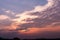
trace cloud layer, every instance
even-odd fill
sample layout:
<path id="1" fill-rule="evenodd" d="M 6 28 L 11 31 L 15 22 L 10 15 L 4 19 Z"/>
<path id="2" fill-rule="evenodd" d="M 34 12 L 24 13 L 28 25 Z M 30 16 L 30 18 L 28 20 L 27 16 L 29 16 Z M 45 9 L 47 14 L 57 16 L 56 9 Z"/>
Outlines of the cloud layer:
<path id="1" fill-rule="evenodd" d="M 60 13 L 56 13 L 59 12 L 59 8 L 57 7 L 58 6 L 58 2 L 56 2 L 56 0 L 54 1 L 54 0 L 47 0 L 48 2 L 46 5 L 43 6 L 37 6 L 33 10 L 30 11 L 26 11 L 20 14 L 16 15 L 16 17 L 18 17 L 17 19 L 14 19 L 14 21 L 16 21 L 17 25 L 19 26 L 17 29 L 19 29 L 19 27 L 21 28 L 21 27 L 25 29 L 25 28 L 30 28 L 30 27 L 46 27 L 47 25 L 52 25 L 52 23 L 59 22 L 60 19 L 59 19 L 60 15 L 58 16 L 58 14 L 60 14 Z M 58 9 L 56 10 L 56 9 Z M 58 0 L 59 1 L 59 0 Z M 55 8 L 55 9 L 54 9 Z M 58 10 L 58 11 L 57 11 Z"/>
<path id="2" fill-rule="evenodd" d="M 0 33 L 1 36 L 4 36 L 5 35 L 7 38 L 8 36 L 11 37 L 12 36 L 13 37 L 17 36 L 17 37 L 23 37 L 23 38 L 39 38 L 39 37 L 42 38 L 42 37 L 45 38 L 46 37 L 46 38 L 59 38 L 60 37 L 60 31 L 59 31 L 60 30 L 60 6 L 59 5 L 60 5 L 60 0 L 47 0 L 49 2 L 46 5 L 43 5 L 43 6 L 37 6 L 33 10 L 30 10 L 30 11 L 25 11 L 21 13 L 16 14 L 13 12 L 9 10 L 6 11 L 6 10 L 4 10 L 5 11 L 6 15 L 4 15 L 2 14 L 0 15 L 0 30 L 1 32 Z M 8 14 L 12 15 L 12 16 L 10 16 Z M 5 33 L 5 34 L 2 34 L 2 33 Z M 14 35 L 12 33 L 14 33 Z M 8 34 L 10 34 L 9 36 Z M 12 17 L 14 17 L 12 18 Z M 15 35 L 15 34 L 17 34 Z M 12 35 L 10 36 L 10 35 Z M 50 35 L 52 35 L 50 36 Z M 27 36 L 25 37 L 25 36 Z M 53 36 L 51 37 L 51 36 Z M 2 35 L 1 34 L 2 34 Z M 19 35 L 19 36 L 18 35 Z M 59 36 L 58 35 L 59 35 Z"/>

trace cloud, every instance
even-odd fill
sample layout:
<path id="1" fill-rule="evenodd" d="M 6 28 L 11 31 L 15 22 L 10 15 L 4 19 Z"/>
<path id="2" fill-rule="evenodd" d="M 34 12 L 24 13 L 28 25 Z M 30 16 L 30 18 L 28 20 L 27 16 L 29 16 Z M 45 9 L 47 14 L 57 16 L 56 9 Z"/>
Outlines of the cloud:
<path id="1" fill-rule="evenodd" d="M 5 15 L 0 15 L 0 20 L 10 19 L 9 18 L 9 17 Z"/>
<path id="2" fill-rule="evenodd" d="M 10 17 L 6 15 L 0 15 L 0 30 L 9 29 L 10 29 L 9 25 L 10 26 L 12 22 Z"/>
<path id="3" fill-rule="evenodd" d="M 33 10 L 29 11 L 26 11 L 15 16 L 20 17 L 17 19 L 18 23 L 21 19 L 21 21 L 25 19 L 34 19 L 40 17 L 35 15 L 32 16 L 27 14 L 31 14 L 35 12 L 41 12 L 45 10 L 48 10 L 46 9 L 53 5 L 53 1 L 52 0 L 48 0 L 48 3 L 46 5 L 42 6 L 36 6 Z M 43 15 L 42 14 L 42 16 L 43 16 Z M 19 21 L 19 19 L 20 19 L 20 20 Z"/>
<path id="4" fill-rule="evenodd" d="M 39 38 L 39 37 L 44 37 L 44 38 L 47 37 L 48 38 L 49 37 L 50 38 L 56 37 L 57 38 L 57 37 L 60 37 L 60 36 L 57 35 L 60 35 L 60 34 L 57 34 L 60 33 L 59 29 L 60 30 L 60 11 L 59 11 L 60 10 L 60 6 L 59 6 L 60 3 L 59 3 L 60 1 L 59 0 L 57 1 L 56 0 L 47 0 L 49 2 L 45 5 L 44 6 L 37 6 L 33 10 L 30 10 L 30 11 L 24 11 L 24 12 L 15 15 L 13 12 L 15 18 L 9 19 L 9 17 L 4 15 L 4 16 L 3 15 L 1 17 L 4 17 L 4 18 L 1 18 L 1 20 L 5 20 L 8 19 L 11 23 L 10 25 L 8 25 L 8 27 L 7 26 L 3 28 L 3 32 L 5 30 L 5 32 L 7 32 L 7 31 L 11 33 L 15 33 L 16 32 L 17 35 L 22 35 L 18 37 L 24 37 L 24 38 L 28 38 L 28 37 L 30 38 L 31 36 L 32 38 L 38 37 Z M 4 26 L 10 22 L 7 21 L 8 23 L 5 22 L 4 24 L 1 24 L 1 25 L 4 25 Z M 9 14 L 11 11 L 8 10 L 8 11 L 4 11 Z M 9 33 L 6 33 L 6 34 L 9 34 Z M 15 36 L 11 34 L 12 36 Z M 3 23 L 3 21 L 1 23 Z M 53 37 L 51 37 L 53 35 Z M 56 33 L 54 34 L 54 33 Z M 46 35 L 48 35 L 46 36 Z M 50 36 L 50 35 L 52 35 Z M 6 23 L 6 24 L 5 23 Z M 4 25 L 5 24 L 5 25 Z M 18 34 L 17 33 L 18 33 Z M 5 35 L 5 34 L 4 34 Z M 26 37 L 27 36 L 27 37 Z M 57 37 L 56 37 L 57 36 Z"/>
<path id="5" fill-rule="evenodd" d="M 43 5 L 43 6 L 37 6 L 33 10 L 30 11 L 24 11 L 24 12 L 15 15 L 15 13 L 9 10 L 6 10 L 4 9 L 5 12 L 9 14 L 14 15 L 14 18 L 12 18 L 13 16 L 12 17 L 10 17 L 11 18 L 10 21 L 12 21 L 11 26 L 12 26 L 12 28 L 13 28 L 17 30 L 19 29 L 20 30 L 20 29 L 27 29 L 27 28 L 36 27 L 36 28 L 40 28 L 40 27 L 46 27 L 47 25 L 51 25 L 52 23 L 54 23 L 54 22 L 60 22 L 60 21 L 59 21 L 60 19 L 59 19 L 60 15 L 58 16 L 59 13 L 56 13 L 60 11 L 56 11 L 56 8 L 58 10 L 58 7 L 57 6 L 58 6 L 58 4 L 55 4 L 59 2 L 57 1 L 56 0 L 54 1 L 54 0 L 47 0 L 49 2 L 46 5 Z M 5 18 L 1 18 L 1 19 L 7 19 L 8 17 L 7 16 L 1 16 Z M 53 9 L 55 7 L 55 9 Z M 53 11 L 55 11 L 53 12 Z M 50 12 L 52 12 L 50 13 Z M 8 15 L 8 16 L 10 16 Z M 56 2 L 55 2 L 56 1 Z M 14 27 L 15 26 L 15 27 Z"/>
<path id="6" fill-rule="evenodd" d="M 54 1 L 52 0 L 46 0 L 49 2 L 45 5 L 41 6 L 36 6 L 33 11 L 37 12 L 41 12 L 46 10 L 54 5 Z"/>
<path id="7" fill-rule="evenodd" d="M 0 15 L 4 15 L 8 16 L 13 19 L 13 18 L 17 18 L 15 17 L 16 13 L 11 10 L 8 10 L 4 8 L 1 8 L 0 13 Z"/>
<path id="8" fill-rule="evenodd" d="M 60 20 L 59 17 L 60 17 L 60 15 L 57 15 L 60 14 L 60 13 L 56 13 L 59 12 L 59 8 L 58 7 L 60 7 L 58 6 L 58 1 L 60 1 L 58 0 L 58 1 L 55 0 L 47 0 L 48 2 L 46 5 L 43 6 L 37 6 L 32 10 L 31 11 L 25 11 L 22 13 L 16 15 L 17 18 L 12 20 L 15 21 L 15 22 L 18 25 L 17 29 L 21 28 L 20 29 L 26 29 L 31 27 L 39 27 L 40 28 L 40 27 L 46 27 L 47 25 L 51 25 L 52 23 L 54 23 L 54 22 L 60 22 L 59 20 Z M 56 8 L 54 9 L 54 8 Z M 56 10 L 56 9 L 58 9 Z M 58 6 L 58 7 L 57 6 Z M 58 10 L 58 11 L 57 11 Z"/>
<path id="9" fill-rule="evenodd" d="M 10 14 L 14 15 L 15 13 L 9 10 L 8 10 L 4 12 L 8 13 L 6 14 Z"/>
<path id="10" fill-rule="evenodd" d="M 59 28 L 60 25 L 56 27 L 55 27 L 51 25 L 43 28 L 37 28 L 31 27 L 33 28 L 29 28 L 26 30 L 21 30 L 17 31 L 20 32 L 24 34 L 26 33 L 26 35 L 30 34 L 34 34 L 35 32 L 35 34 L 39 32 L 42 33 L 46 31 L 51 32 L 57 32 L 58 31 L 59 33 L 60 27 Z"/>
<path id="11" fill-rule="evenodd" d="M 4 31 L 7 30 L 5 31 L 14 30 L 15 29 L 16 25 L 12 19 L 16 18 L 15 15 L 15 13 L 9 10 L 3 9 L 1 9 L 0 18 L 0 30 Z"/>

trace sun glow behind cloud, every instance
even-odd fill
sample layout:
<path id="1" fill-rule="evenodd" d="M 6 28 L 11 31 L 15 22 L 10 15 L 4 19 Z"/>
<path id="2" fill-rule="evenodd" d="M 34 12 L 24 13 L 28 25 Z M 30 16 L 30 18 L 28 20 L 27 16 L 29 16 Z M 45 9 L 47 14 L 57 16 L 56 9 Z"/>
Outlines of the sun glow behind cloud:
<path id="1" fill-rule="evenodd" d="M 49 27 L 41 28 L 29 28 L 25 30 L 24 29 L 22 30 L 18 30 L 18 33 L 20 33 L 24 35 L 24 34 L 27 35 L 35 35 L 39 33 L 41 34 L 45 32 L 56 32 L 60 30 L 60 26 L 55 27 L 47 26 Z"/>

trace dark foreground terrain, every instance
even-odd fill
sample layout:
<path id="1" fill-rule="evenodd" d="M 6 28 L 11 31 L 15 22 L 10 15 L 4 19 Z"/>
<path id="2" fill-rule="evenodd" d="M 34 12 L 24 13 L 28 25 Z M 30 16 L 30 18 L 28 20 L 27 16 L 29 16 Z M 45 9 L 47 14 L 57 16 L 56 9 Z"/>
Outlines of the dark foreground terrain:
<path id="1" fill-rule="evenodd" d="M 21 39 L 16 37 L 16 38 L 11 39 L 1 38 L 0 36 L 0 40 L 60 40 L 60 38 L 50 39 L 41 38 L 31 39 Z"/>

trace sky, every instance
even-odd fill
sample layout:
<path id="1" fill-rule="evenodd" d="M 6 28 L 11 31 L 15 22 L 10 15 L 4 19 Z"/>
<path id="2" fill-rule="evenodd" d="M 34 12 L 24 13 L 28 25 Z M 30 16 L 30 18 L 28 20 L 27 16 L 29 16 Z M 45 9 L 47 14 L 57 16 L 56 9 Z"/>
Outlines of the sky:
<path id="1" fill-rule="evenodd" d="M 8 38 L 12 38 L 16 37 L 24 39 L 23 38 L 31 39 L 30 38 L 34 39 L 35 38 L 60 38 L 60 0 L 0 0 L 0 37 Z"/>

